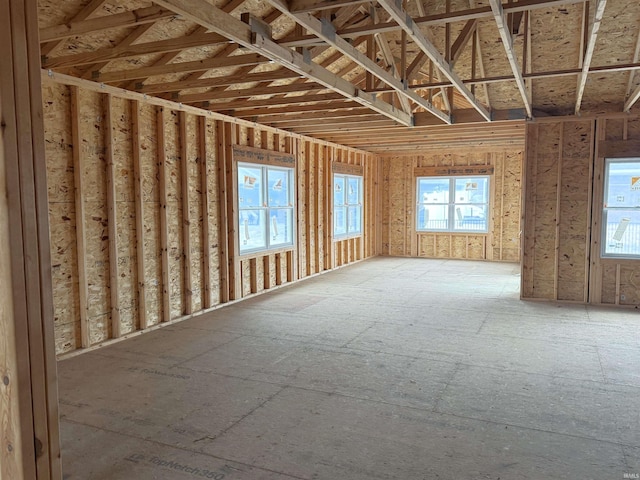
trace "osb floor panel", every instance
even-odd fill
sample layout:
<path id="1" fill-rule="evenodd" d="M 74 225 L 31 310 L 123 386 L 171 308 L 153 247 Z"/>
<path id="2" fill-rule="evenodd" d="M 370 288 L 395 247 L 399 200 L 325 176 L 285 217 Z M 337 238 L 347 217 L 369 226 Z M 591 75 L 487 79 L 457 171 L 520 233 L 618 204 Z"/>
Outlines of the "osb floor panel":
<path id="1" fill-rule="evenodd" d="M 640 314 L 636 311 L 520 302 L 518 265 L 417 259 L 377 258 L 202 316 L 59 363 L 64 473 L 67 480 L 226 479 L 428 480 L 433 479 L 623 479 L 640 473 Z"/>

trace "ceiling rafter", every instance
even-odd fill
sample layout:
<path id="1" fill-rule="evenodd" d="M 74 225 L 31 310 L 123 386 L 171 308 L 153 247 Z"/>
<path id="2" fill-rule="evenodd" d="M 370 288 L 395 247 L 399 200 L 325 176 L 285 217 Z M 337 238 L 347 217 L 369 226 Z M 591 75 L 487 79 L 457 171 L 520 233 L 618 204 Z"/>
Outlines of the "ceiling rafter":
<path id="1" fill-rule="evenodd" d="M 627 112 L 631 109 L 640 98 L 640 86 L 639 84 L 636 88 L 630 95 L 626 101 L 624 107 L 624 111 Z"/>
<path id="2" fill-rule="evenodd" d="M 446 123 L 451 123 L 448 115 L 434 107 L 430 103 L 415 92 L 408 90 L 403 82 L 389 73 L 351 44 L 336 34 L 335 27 L 326 19 L 319 19 L 308 13 L 292 13 L 284 0 L 268 0 L 270 4 L 295 21 L 341 52 L 363 68 L 392 87 L 398 94 L 404 96 L 441 119 Z"/>
<path id="3" fill-rule="evenodd" d="M 379 48 L 383 58 L 388 67 L 392 69 L 393 74 L 396 78 L 400 77 L 398 68 L 394 60 L 394 57 L 390 47 L 388 41 L 383 34 L 374 34 L 375 40 Z M 411 111 L 410 105 L 406 96 L 400 95 L 399 99 L 404 111 Z M 371 73 L 368 69 L 367 72 Z"/>
<path id="4" fill-rule="evenodd" d="M 494 15 L 489 5 L 481 7 L 473 8 L 446 13 L 434 14 L 420 17 L 413 19 L 418 26 L 441 25 L 448 23 L 476 19 L 490 18 Z M 506 13 L 511 13 L 542 8 L 549 8 L 585 2 L 585 0 L 522 0 L 518 2 L 504 3 L 503 8 Z M 395 22 L 385 22 L 368 25 L 338 29 L 336 33 L 344 38 L 351 38 L 355 36 L 370 35 L 376 33 L 398 31 L 401 27 Z M 317 37 L 313 35 L 305 35 L 299 36 L 293 35 L 282 39 L 282 44 L 289 46 L 302 46 L 317 43 Z"/>
<path id="5" fill-rule="evenodd" d="M 322 112 L 340 110 L 345 111 L 360 108 L 363 106 L 353 101 L 345 101 L 341 103 L 320 103 L 309 105 L 304 105 L 296 106 L 295 110 L 290 107 L 276 107 L 256 108 L 252 110 L 246 110 L 239 112 L 236 116 L 254 121 L 260 115 L 271 114 L 276 115 L 283 114 L 318 112 Z M 221 109 L 220 113 L 225 113 Z"/>
<path id="6" fill-rule="evenodd" d="M 144 78 L 159 75 L 178 73 L 186 73 L 235 66 L 243 66 L 250 65 L 254 67 L 259 64 L 270 62 L 260 54 L 250 53 L 245 54 L 221 57 L 217 57 L 201 60 L 186 62 L 175 63 L 117 71 L 102 73 L 97 71 L 92 77 L 93 80 L 105 83 L 109 83 Z"/>
<path id="7" fill-rule="evenodd" d="M 640 70 L 640 62 L 635 63 L 607 65 L 591 67 L 589 73 L 598 73 L 607 74 L 611 73 L 635 71 Z M 575 68 L 573 69 L 547 71 L 542 71 L 523 74 L 523 79 L 537 79 L 579 75 L 583 69 Z M 470 85 L 479 85 L 512 81 L 515 79 L 512 75 L 503 75 L 501 76 L 480 77 L 463 79 L 463 83 Z M 435 89 L 454 86 L 449 82 L 429 82 L 431 83 L 414 84 L 409 87 L 413 89 Z M 372 92 L 382 93 L 388 91 L 388 88 L 372 89 Z"/>
<path id="8" fill-rule="evenodd" d="M 167 65 L 183 54 L 184 50 L 174 52 L 170 52 L 165 54 L 152 65 L 154 66 Z M 244 0 L 229 0 L 226 4 L 221 7 L 221 10 L 226 13 L 230 13 L 244 3 Z M 198 35 L 207 33 L 207 29 L 200 25 L 189 35 Z M 143 83 L 148 79 L 140 79 L 136 82 L 130 82 L 121 86 L 130 89 L 135 88 L 137 83 Z M 192 79 L 199 78 L 203 75 L 199 73 L 189 75 L 186 79 Z M 233 51 L 226 51 L 219 55 L 215 56 L 227 56 Z"/>
<path id="9" fill-rule="evenodd" d="M 343 101 L 344 97 L 337 93 L 332 92 L 318 95 L 306 95 L 291 97 L 276 97 L 268 99 L 258 100 L 237 99 L 223 103 L 210 104 L 207 108 L 213 110 L 236 110 L 257 108 L 259 107 L 274 106 L 295 105 L 316 102 Z"/>
<path id="10" fill-rule="evenodd" d="M 48 27 L 40 29 L 40 42 L 47 42 L 100 31 L 115 28 L 133 27 L 147 23 L 152 23 L 162 19 L 174 17 L 175 13 L 154 5 L 154 6 L 139 9 L 116 14 L 88 19 L 82 21 Z"/>
<path id="11" fill-rule="evenodd" d="M 444 74 L 475 109 L 479 111 L 486 120 L 491 121 L 491 116 L 488 110 L 482 105 L 477 100 L 457 75 L 451 68 L 442 55 L 433 44 L 426 38 L 410 16 L 396 3 L 392 0 L 378 0 L 378 2 L 394 19 L 403 28 L 416 44 L 431 60 L 438 69 Z"/>
<path id="12" fill-rule="evenodd" d="M 358 117 L 364 116 L 368 116 L 372 114 L 371 110 L 366 108 L 357 108 L 346 111 L 344 110 L 331 111 L 301 113 L 296 111 L 289 111 L 282 114 L 275 115 L 271 113 L 267 112 L 260 114 L 253 114 L 252 118 L 260 117 L 260 122 L 271 124 L 276 124 L 291 121 L 293 117 L 296 121 L 303 122 L 307 120 L 316 120 Z"/>
<path id="13" fill-rule="evenodd" d="M 500 0 L 489 0 L 502 41 L 503 46 L 511 67 L 516 84 L 521 95 L 524 106 L 528 116 L 532 118 L 532 108 L 531 103 L 518 60 L 513 43 L 513 37 L 506 18 Z"/>
<path id="14" fill-rule="evenodd" d="M 404 125 L 409 125 L 413 122 L 411 116 L 378 99 L 373 95 L 363 92 L 349 82 L 307 59 L 300 54 L 277 44 L 263 32 L 256 31 L 258 26 L 254 19 L 254 31 L 246 24 L 213 6 L 205 0 L 155 0 L 158 4 L 193 21 L 210 30 L 221 34 L 237 43 L 276 61 L 318 83 L 322 84 L 346 97 L 371 108 L 395 120 Z"/>
<path id="15" fill-rule="evenodd" d="M 175 52 L 195 47 L 216 45 L 229 43 L 229 40 L 221 35 L 214 33 L 204 33 L 206 34 L 191 35 L 180 38 L 175 38 L 150 42 L 141 43 L 133 45 L 121 43 L 114 47 L 95 50 L 90 52 L 54 57 L 46 57 L 42 64 L 43 68 L 57 68 L 87 65 L 117 59 L 122 60 L 150 54 L 157 54 Z"/>
<path id="16" fill-rule="evenodd" d="M 104 4 L 106 0 L 92 0 L 87 4 L 67 23 L 77 23 L 87 19 L 97 11 Z M 64 43 L 64 39 L 43 43 L 40 48 L 41 54 L 42 56 L 46 56 L 50 54 Z"/>
<path id="17" fill-rule="evenodd" d="M 640 85 L 637 86 L 635 90 L 633 89 L 635 76 L 636 72 L 632 70 L 629 74 L 629 78 L 627 87 L 627 91 L 623 111 L 627 112 L 630 110 L 640 97 Z M 635 49 L 633 57 L 633 62 L 637 62 L 640 58 L 640 29 L 639 29 L 636 42 Z"/>
<path id="18" fill-rule="evenodd" d="M 136 84 L 136 90 L 141 93 L 153 94 L 157 93 L 176 92 L 189 89 L 200 88 L 228 87 L 235 84 L 261 82 L 270 82 L 297 78 L 301 77 L 297 72 L 293 72 L 287 69 L 279 69 L 274 71 L 254 73 L 249 74 L 206 78 L 191 80 L 182 80 L 173 82 L 150 84 Z"/>
<path id="19" fill-rule="evenodd" d="M 307 13 L 322 10 L 333 9 L 346 6 L 357 5 L 370 2 L 372 0 L 292 0 L 290 3 L 290 8 L 293 13 Z"/>
<path id="20" fill-rule="evenodd" d="M 287 85 L 264 87 L 255 87 L 244 89 L 217 91 L 219 92 L 208 92 L 192 94 L 182 94 L 171 99 L 181 103 L 192 103 L 227 99 L 246 98 L 269 95 L 279 95 L 292 93 L 311 92 L 322 90 L 326 90 L 326 87 L 310 82 L 304 83 L 296 83 Z"/>
<path id="21" fill-rule="evenodd" d="M 466 22 L 460 33 L 452 45 L 451 50 L 451 55 L 450 62 L 452 66 L 455 65 L 463 52 L 469 41 L 475 33 L 477 27 L 478 21 L 477 19 L 471 19 Z"/>
<path id="22" fill-rule="evenodd" d="M 589 35 L 583 59 L 582 70 L 578 78 L 578 82 L 575 107 L 574 111 L 577 116 L 579 114 L 588 76 L 590 65 L 592 60 L 598 33 L 604 13 L 607 1 L 608 0 L 596 0 L 596 6 L 593 21 L 592 21 Z"/>

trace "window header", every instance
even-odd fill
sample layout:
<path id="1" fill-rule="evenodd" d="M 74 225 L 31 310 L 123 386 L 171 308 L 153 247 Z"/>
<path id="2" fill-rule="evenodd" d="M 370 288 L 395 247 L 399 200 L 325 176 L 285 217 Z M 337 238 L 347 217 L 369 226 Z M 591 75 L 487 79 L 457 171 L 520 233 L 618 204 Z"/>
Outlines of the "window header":
<path id="1" fill-rule="evenodd" d="M 296 165 L 295 156 L 292 154 L 261 149 L 245 146 L 233 145 L 233 157 L 234 161 L 241 162 L 277 166 L 288 168 L 294 168 Z"/>
<path id="2" fill-rule="evenodd" d="M 332 169 L 333 173 L 339 174 L 343 174 L 359 176 L 363 176 L 364 172 L 363 166 L 358 165 L 354 165 L 337 162 L 332 162 Z"/>
<path id="3" fill-rule="evenodd" d="M 492 175 L 494 172 L 494 166 L 484 165 L 473 165 L 469 166 L 438 166 L 416 167 L 414 170 L 414 176 L 426 176 L 424 177 L 433 176 L 454 176 L 477 175 Z"/>

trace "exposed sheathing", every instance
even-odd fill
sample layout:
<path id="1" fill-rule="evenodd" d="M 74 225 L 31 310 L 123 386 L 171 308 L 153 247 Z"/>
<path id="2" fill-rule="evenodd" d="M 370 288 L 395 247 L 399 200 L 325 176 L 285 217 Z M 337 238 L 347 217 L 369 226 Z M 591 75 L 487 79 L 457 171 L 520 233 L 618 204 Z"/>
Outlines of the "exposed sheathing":
<path id="1" fill-rule="evenodd" d="M 614 158 L 630 156 L 629 149 L 626 145 L 630 142 L 635 146 L 631 149 L 633 155 L 638 156 L 636 144 L 640 139 L 640 116 L 624 116 L 622 117 L 599 117 L 596 122 L 596 139 L 595 146 L 593 202 L 594 207 L 593 230 L 591 245 L 591 266 L 589 290 L 589 302 L 619 305 L 640 306 L 640 267 L 637 260 L 605 259 L 600 258 L 600 227 L 602 219 L 601 205 L 603 201 L 602 180 L 604 176 L 604 155 Z M 603 140 L 608 142 L 611 153 L 607 154 L 603 145 Z M 614 153 L 621 149 L 626 151 L 622 153 Z"/>
<path id="2" fill-rule="evenodd" d="M 571 118 L 535 122 L 527 125 L 524 243 L 522 285 L 522 297 L 529 298 L 625 305 L 638 305 L 640 301 L 638 290 L 640 270 L 634 261 L 609 259 L 601 259 L 599 254 L 604 158 L 597 152 L 600 141 L 608 141 L 623 145 L 626 140 L 640 140 L 640 118 L 636 116 L 619 116 L 578 120 Z"/>
<path id="3" fill-rule="evenodd" d="M 522 290 L 522 297 L 586 302 L 588 267 L 588 252 L 591 203 L 591 170 L 594 120 L 534 123 L 527 125 L 526 170 L 526 187 Z"/>
<path id="4" fill-rule="evenodd" d="M 391 156 L 382 158 L 382 254 L 394 256 L 413 256 L 433 258 L 478 259 L 501 261 L 520 261 L 520 238 L 521 184 L 523 152 L 519 149 L 496 151 L 463 150 L 452 153 L 433 152 L 412 156 Z M 491 220 L 490 231 L 486 234 L 460 233 L 440 233 L 416 232 L 415 219 L 416 201 L 415 197 L 416 179 L 414 172 L 415 167 L 444 166 L 463 166 L 482 165 L 493 166 L 490 206 L 491 210 Z"/>
<path id="5" fill-rule="evenodd" d="M 56 331 L 57 351 L 63 351 L 78 348 L 77 341 L 80 337 L 80 323 L 76 320 L 79 316 L 79 302 L 76 227 L 76 215 L 74 197 L 73 143 L 71 128 L 70 92 L 67 86 L 50 83 L 44 86 L 44 120 L 48 127 L 45 132 L 45 150 L 47 158 L 55 158 L 57 162 L 48 162 L 47 171 L 51 245 L 57 245 L 52 250 L 52 272 L 54 303 L 54 319 Z"/>
<path id="6" fill-rule="evenodd" d="M 103 91 L 99 86 L 88 83 L 79 88 L 46 77 L 43 89 L 44 94 L 54 286 L 56 347 L 58 355 L 100 344 L 119 335 L 126 335 L 282 285 L 377 254 L 379 161 L 370 154 L 288 135 L 266 128 L 211 118 L 205 111 L 181 111 L 178 105 L 161 107 L 139 96 Z M 296 159 L 297 239 L 295 247 L 239 257 L 235 253 L 236 233 L 232 222 L 234 182 L 232 146 L 236 144 L 294 154 Z M 330 174 L 333 162 L 362 167 L 364 174 L 364 236 L 336 242 L 332 239 L 332 179 Z M 113 159 L 113 189 L 108 189 L 109 159 Z M 81 307 L 86 291 L 86 311 Z"/>

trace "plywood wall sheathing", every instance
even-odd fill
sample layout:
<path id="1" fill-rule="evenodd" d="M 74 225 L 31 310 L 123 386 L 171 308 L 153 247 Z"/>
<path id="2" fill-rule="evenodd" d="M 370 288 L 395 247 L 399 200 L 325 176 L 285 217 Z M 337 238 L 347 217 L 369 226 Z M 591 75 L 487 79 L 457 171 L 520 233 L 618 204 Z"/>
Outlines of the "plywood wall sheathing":
<path id="1" fill-rule="evenodd" d="M 520 229 L 521 185 L 523 150 L 516 148 L 492 151 L 474 150 L 457 150 L 453 152 L 426 152 L 420 155 L 382 157 L 382 243 L 382 251 L 386 255 L 506 261 L 517 262 L 520 258 Z M 417 233 L 415 225 L 416 199 L 415 195 L 416 183 L 415 169 L 420 167 L 465 166 L 469 165 L 492 166 L 494 170 L 491 180 L 491 194 L 490 202 L 491 214 L 490 231 L 486 234 L 454 233 Z"/>
<path id="2" fill-rule="evenodd" d="M 637 116 L 605 115 L 582 119 L 566 118 L 539 120 L 527 125 L 526 191 L 523 250 L 522 297 L 578 302 L 601 303 L 615 305 L 638 305 L 640 301 L 637 294 L 636 277 L 640 271 L 633 260 L 600 259 L 600 229 L 602 213 L 604 158 L 598 151 L 598 146 L 604 140 L 615 146 L 640 139 Z"/>
<path id="3" fill-rule="evenodd" d="M 172 322 L 245 297 L 377 254 L 376 223 L 372 203 L 376 201 L 376 159 L 371 155 L 252 124 L 226 120 L 212 113 L 85 82 L 56 76 L 44 79 L 49 211 L 52 224 L 52 245 L 57 353 L 62 354 L 95 347 L 119 336 L 126 337 L 162 323 Z M 237 144 L 295 154 L 297 166 L 296 180 L 298 240 L 295 249 L 238 257 L 235 182 L 232 146 Z M 332 236 L 332 183 L 331 166 L 333 161 L 364 167 L 365 237 L 334 242 Z"/>

